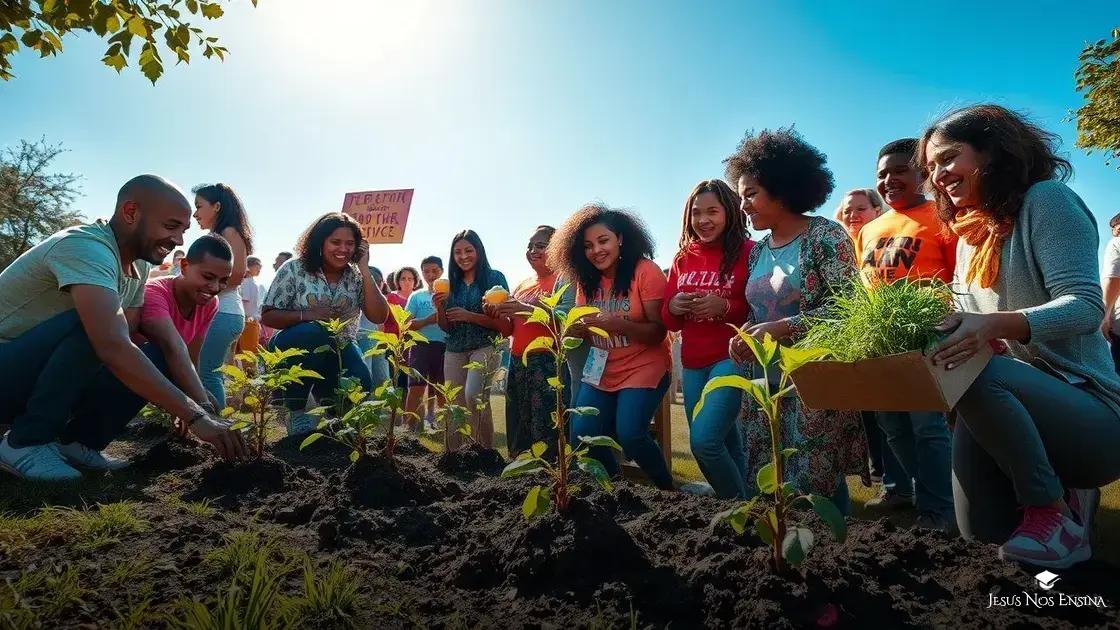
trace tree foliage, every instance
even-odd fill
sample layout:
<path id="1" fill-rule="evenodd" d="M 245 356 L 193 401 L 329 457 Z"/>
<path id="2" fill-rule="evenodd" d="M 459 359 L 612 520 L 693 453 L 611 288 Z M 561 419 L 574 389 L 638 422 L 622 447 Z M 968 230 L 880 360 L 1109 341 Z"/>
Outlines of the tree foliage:
<path id="1" fill-rule="evenodd" d="M 10 57 L 23 48 L 37 51 L 41 58 L 56 55 L 63 50 L 62 38 L 69 33 L 91 32 L 108 41 L 108 47 L 101 61 L 118 72 L 128 65 L 136 44 L 139 48 L 137 62 L 142 73 L 154 84 L 164 72 L 164 54 L 175 58 L 177 63 L 189 63 L 192 51 L 201 51 L 205 58 L 217 57 L 223 61 L 228 50 L 197 26 L 198 19 L 214 20 L 224 16 L 223 0 L 0 0 L 0 79 L 8 80 L 14 77 Z M 258 0 L 249 0 L 255 7 Z"/>
<path id="2" fill-rule="evenodd" d="M 80 178 L 76 175 L 51 172 L 51 162 L 64 152 L 62 145 L 49 145 L 44 138 L 36 142 L 21 141 L 18 147 L 7 148 L 0 155 L 0 270 L 4 269 L 22 253 L 51 234 L 80 222 L 82 218 L 80 213 L 69 208 L 78 194 L 77 182 Z"/>
<path id="3" fill-rule="evenodd" d="M 1102 40 L 1086 45 L 1080 56 L 1081 64 L 1075 74 L 1077 91 L 1084 93 L 1085 103 L 1076 111 L 1078 135 L 1076 146 L 1087 149 L 1104 151 L 1109 161 L 1120 156 L 1120 27 L 1112 30 L 1112 40 Z"/>

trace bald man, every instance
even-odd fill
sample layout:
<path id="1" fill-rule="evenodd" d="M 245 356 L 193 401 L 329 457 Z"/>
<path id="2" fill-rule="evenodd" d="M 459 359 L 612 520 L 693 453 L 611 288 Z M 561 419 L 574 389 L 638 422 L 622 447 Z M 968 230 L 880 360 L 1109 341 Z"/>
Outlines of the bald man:
<path id="1" fill-rule="evenodd" d="M 194 399 L 173 385 L 129 338 L 138 328 L 145 281 L 152 266 L 160 264 L 182 241 L 190 221 L 191 205 L 178 187 L 157 175 L 143 175 L 130 179 L 119 191 L 113 218 L 62 230 L 30 249 L 0 273 L 0 424 L 13 425 L 0 444 L 0 468 L 31 481 L 63 481 L 81 478 L 78 469 L 110 470 L 125 464 L 100 453 L 129 420 L 116 418 L 100 427 L 79 426 L 74 419 L 78 405 L 97 404 L 97 392 L 88 391 L 100 371 L 106 368 L 132 392 L 181 418 L 195 436 L 213 445 L 224 459 L 244 456 L 244 446 L 239 433 L 233 432 L 208 401 Z"/>

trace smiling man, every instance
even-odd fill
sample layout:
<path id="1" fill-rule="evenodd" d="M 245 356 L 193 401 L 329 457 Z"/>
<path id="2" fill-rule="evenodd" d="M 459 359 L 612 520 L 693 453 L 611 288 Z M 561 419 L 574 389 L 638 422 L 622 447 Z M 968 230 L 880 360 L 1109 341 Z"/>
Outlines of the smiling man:
<path id="1" fill-rule="evenodd" d="M 937 218 L 935 203 L 923 195 L 922 186 L 926 178 L 925 172 L 913 164 L 918 144 L 917 138 L 906 138 L 889 143 L 880 150 L 877 166 L 877 189 L 891 209 L 864 226 L 857 237 L 857 251 L 863 276 L 866 282 L 883 281 L 887 282 L 935 278 L 951 284 L 955 264 L 957 239 Z M 868 502 L 868 506 L 900 507 L 909 505 L 911 500 L 910 478 L 914 480 L 919 526 L 947 530 L 954 526 L 950 452 L 951 439 L 943 414 L 926 412 L 875 412 L 876 418 L 898 463 L 904 471 L 901 479 L 893 479 L 893 486 L 885 481 L 881 496 Z"/>
<path id="2" fill-rule="evenodd" d="M 153 175 L 142 175 L 129 180 L 119 191 L 112 219 L 69 228 L 51 236 L 28 251 L 0 273 L 0 373 L 5 384 L 0 389 L 0 423 L 13 425 L 0 444 L 0 467 L 25 479 L 48 481 L 74 480 L 81 476 L 74 466 L 104 471 L 120 465 L 98 452 L 108 441 L 91 439 L 91 435 L 104 436 L 107 431 L 88 425 L 94 415 L 88 407 L 111 402 L 96 392 L 99 373 L 108 370 L 136 395 L 178 416 L 197 437 L 211 443 L 223 457 L 241 457 L 245 452 L 241 439 L 203 397 L 192 396 L 173 385 L 129 338 L 138 330 L 144 298 L 144 283 L 152 266 L 160 264 L 182 241 L 190 220 L 190 205 L 183 193 L 166 179 Z"/>

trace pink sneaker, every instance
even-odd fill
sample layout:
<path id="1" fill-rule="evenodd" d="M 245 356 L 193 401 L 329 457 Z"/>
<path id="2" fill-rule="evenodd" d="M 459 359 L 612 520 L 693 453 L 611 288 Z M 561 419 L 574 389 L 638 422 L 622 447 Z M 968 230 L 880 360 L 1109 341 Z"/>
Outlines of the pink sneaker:
<path id="1" fill-rule="evenodd" d="M 1089 558 L 1091 554 L 1088 540 L 1085 536 L 1085 528 L 1063 514 L 1059 509 L 1048 506 L 1025 506 L 1023 521 L 1008 541 L 999 547 L 999 557 L 1004 560 L 1015 561 L 1047 568 L 1068 568 Z"/>

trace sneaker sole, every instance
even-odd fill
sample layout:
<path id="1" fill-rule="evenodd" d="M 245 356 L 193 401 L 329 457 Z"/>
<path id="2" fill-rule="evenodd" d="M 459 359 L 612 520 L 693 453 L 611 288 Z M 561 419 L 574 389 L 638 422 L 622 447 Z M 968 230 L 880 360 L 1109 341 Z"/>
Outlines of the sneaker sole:
<path id="1" fill-rule="evenodd" d="M 72 482 L 82 479 L 80 474 L 76 477 L 70 477 L 55 479 L 33 479 L 28 477 L 11 466 L 3 462 L 0 462 L 0 470 L 3 470 L 22 480 L 35 482 L 48 483 L 61 483 Z"/>
<path id="2" fill-rule="evenodd" d="M 1089 560 L 1091 556 L 1091 546 L 1087 543 L 1071 551 L 1069 555 L 1064 558 L 1055 560 L 1045 560 L 1022 557 L 1016 555 L 1012 553 L 1007 553 L 1001 546 L 998 553 L 1000 559 L 1006 561 L 1012 561 L 1039 567 L 1046 568 L 1068 569 L 1076 564 Z"/>

